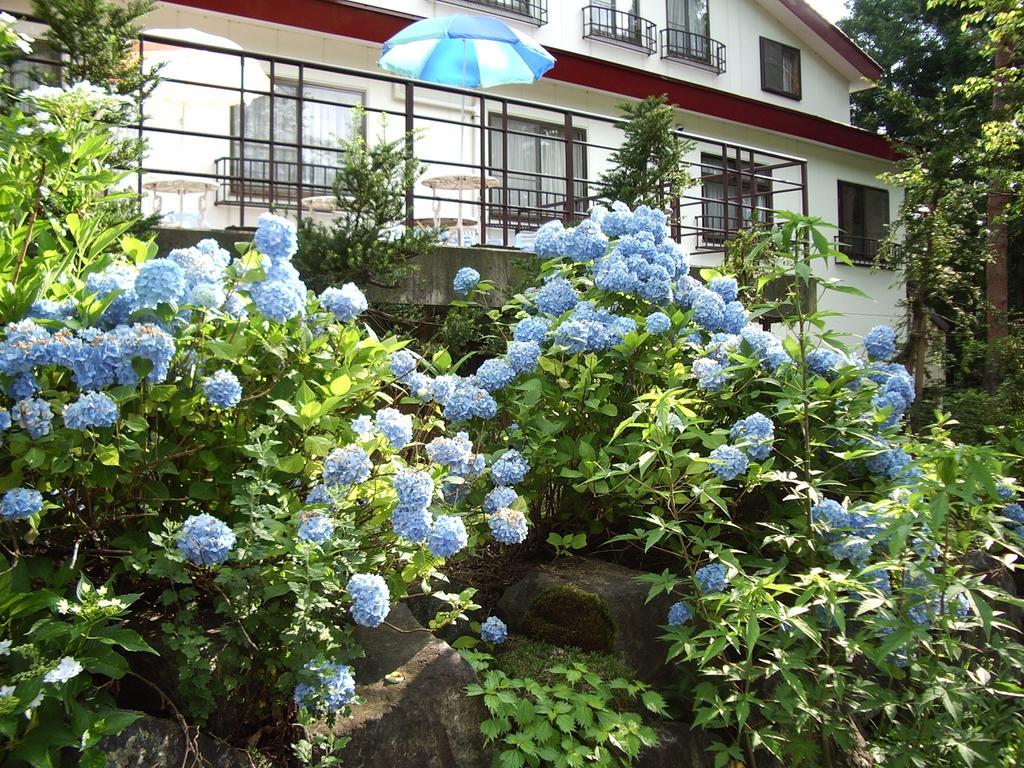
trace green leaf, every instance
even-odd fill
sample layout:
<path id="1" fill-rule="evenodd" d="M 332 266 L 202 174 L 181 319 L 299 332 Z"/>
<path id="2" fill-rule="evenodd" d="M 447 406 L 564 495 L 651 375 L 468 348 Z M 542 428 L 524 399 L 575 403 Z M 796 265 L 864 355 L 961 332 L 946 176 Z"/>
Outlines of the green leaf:
<path id="1" fill-rule="evenodd" d="M 120 466 L 120 454 L 116 446 L 112 445 L 105 445 L 97 448 L 96 455 L 101 464 L 108 466 Z"/>

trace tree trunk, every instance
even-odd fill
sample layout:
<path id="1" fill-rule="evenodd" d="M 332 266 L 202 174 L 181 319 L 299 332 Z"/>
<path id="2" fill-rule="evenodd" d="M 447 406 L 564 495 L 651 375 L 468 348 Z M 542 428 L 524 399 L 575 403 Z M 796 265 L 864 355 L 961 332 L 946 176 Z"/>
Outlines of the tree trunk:
<path id="1" fill-rule="evenodd" d="M 987 330 L 986 336 L 988 344 L 985 375 L 985 388 L 993 393 L 1000 383 L 1000 366 L 997 347 L 998 342 L 1008 335 L 1008 229 L 1005 216 L 1010 200 L 1005 184 L 997 174 L 990 179 L 987 201 L 988 236 L 987 241 L 989 259 L 986 266 Z M 1007 106 L 1004 90 L 1003 77 L 998 77 L 993 92 L 992 106 L 994 120 L 1006 119 Z M 997 49 L 994 62 L 997 72 L 1010 66 L 1013 52 L 1008 41 Z"/>
<path id="2" fill-rule="evenodd" d="M 915 399 L 920 400 L 923 393 L 926 371 L 928 348 L 928 335 L 927 330 L 928 313 L 927 308 L 922 300 L 916 299 L 911 303 L 911 330 L 910 335 L 911 357 L 911 365 L 914 373 Z"/>

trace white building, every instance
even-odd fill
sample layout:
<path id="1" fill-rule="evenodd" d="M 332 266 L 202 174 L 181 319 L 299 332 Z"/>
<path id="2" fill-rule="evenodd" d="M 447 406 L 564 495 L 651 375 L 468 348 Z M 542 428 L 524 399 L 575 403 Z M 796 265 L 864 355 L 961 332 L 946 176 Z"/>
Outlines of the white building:
<path id="1" fill-rule="evenodd" d="M 878 182 L 878 175 L 892 168 L 893 152 L 882 138 L 850 125 L 849 94 L 871 86 L 881 71 L 867 55 L 802 0 L 378 0 L 375 6 L 343 0 L 181 0 L 158 3 L 140 45 L 144 61 L 165 61 L 164 82 L 149 103 L 141 132 L 151 146 L 140 185 L 173 221 L 214 227 L 249 226 L 267 208 L 319 216 L 317 198 L 330 193 L 338 137 L 360 129 L 372 140 L 386 115 L 386 133 L 394 138 L 410 127 L 420 130 L 414 152 L 427 166 L 426 178 L 469 176 L 462 192 L 418 186 L 409 197 L 411 218 L 423 224 L 463 218 L 472 235 L 494 245 L 521 244 L 544 219 L 580 217 L 594 201 L 595 185 L 622 133 L 613 124 L 621 101 L 664 92 L 679 108 L 680 126 L 696 142 L 689 158 L 697 183 L 675 207 L 673 231 L 703 267 L 718 262 L 724 238 L 756 216 L 764 221 L 773 209 L 801 210 L 840 226 L 837 236 L 859 266 L 834 265 L 829 272 L 865 292 L 867 299 L 837 294 L 824 307 L 844 313 L 844 328 L 857 334 L 898 315 L 897 275 L 870 267 L 879 240 L 899 204 L 899 192 Z M 418 18 L 458 13 L 496 14 L 546 47 L 558 59 L 555 68 L 534 85 L 463 92 L 392 77 L 375 65 L 383 41 Z M 28 13 L 29 1 L 4 2 L 10 12 Z M 364 124 L 353 126 L 352 105 L 365 107 Z M 219 40 L 180 30 L 198 30 Z"/>

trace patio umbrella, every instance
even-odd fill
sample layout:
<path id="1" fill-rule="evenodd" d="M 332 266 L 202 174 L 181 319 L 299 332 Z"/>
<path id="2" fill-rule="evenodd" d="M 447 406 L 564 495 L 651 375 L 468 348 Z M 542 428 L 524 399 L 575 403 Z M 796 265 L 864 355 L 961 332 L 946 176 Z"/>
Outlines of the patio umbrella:
<path id="1" fill-rule="evenodd" d="M 413 23 L 385 42 L 377 64 L 383 68 L 410 78 L 429 82 L 462 87 L 485 88 L 508 84 L 525 84 L 534 82 L 554 66 L 555 60 L 546 50 L 530 38 L 517 32 L 495 17 L 456 14 L 452 16 L 426 19 Z"/>

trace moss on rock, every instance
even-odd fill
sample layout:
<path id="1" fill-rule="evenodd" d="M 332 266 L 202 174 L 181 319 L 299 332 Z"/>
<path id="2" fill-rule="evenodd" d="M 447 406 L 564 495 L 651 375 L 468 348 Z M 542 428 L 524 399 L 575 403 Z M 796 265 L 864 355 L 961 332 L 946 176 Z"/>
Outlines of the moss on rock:
<path id="1" fill-rule="evenodd" d="M 522 630 L 527 636 L 563 647 L 573 647 L 588 651 L 607 651 L 611 649 L 615 633 L 615 626 L 608 607 L 599 596 L 570 585 L 548 587 L 537 595 L 526 610 L 522 623 Z"/>

